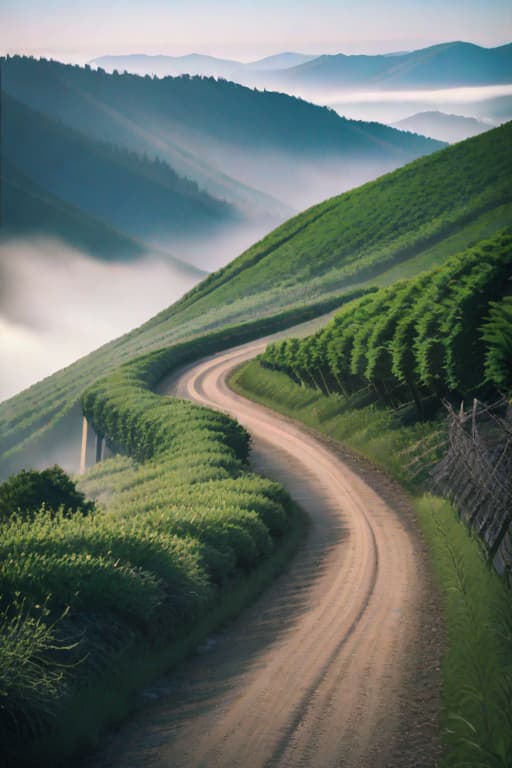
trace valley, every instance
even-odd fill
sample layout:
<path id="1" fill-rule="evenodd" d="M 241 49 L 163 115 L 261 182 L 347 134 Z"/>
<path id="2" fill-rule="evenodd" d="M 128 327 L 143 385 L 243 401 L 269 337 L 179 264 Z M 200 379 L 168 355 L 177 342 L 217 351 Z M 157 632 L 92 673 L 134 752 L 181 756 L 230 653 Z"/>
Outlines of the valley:
<path id="1" fill-rule="evenodd" d="M 487 7 L 484 20 L 468 2 L 463 27 L 441 6 L 432 39 L 431 11 L 414 20 L 414 44 L 402 25 L 413 12 L 383 4 L 361 18 L 362 6 L 324 8 L 316 17 L 295 5 L 293 25 L 281 2 L 243 9 L 260 47 L 243 38 L 226 43 L 231 33 L 243 31 L 242 9 L 191 3 L 166 8 L 150 0 L 143 14 L 127 3 L 97 10 L 94 3 L 41 17 L 41 6 L 0 12 L 0 22 L 16 38 L 15 18 L 30 18 L 34 36 L 45 35 L 45 50 L 29 41 L 1 50 L 0 322 L 0 768 L 130 768 L 140 766 L 283 768 L 510 768 L 512 757 L 511 575 L 512 571 L 512 45 L 490 28 L 504 15 Z M 371 37 L 370 19 L 390 34 L 389 41 L 348 44 L 359 19 Z M 65 28 L 73 55 L 47 53 Z"/>

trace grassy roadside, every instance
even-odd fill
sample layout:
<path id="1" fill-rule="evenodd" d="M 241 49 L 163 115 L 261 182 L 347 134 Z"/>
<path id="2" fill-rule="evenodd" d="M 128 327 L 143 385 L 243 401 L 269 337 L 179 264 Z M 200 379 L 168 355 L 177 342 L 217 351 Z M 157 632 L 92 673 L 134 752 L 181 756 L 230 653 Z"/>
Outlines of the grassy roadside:
<path id="1" fill-rule="evenodd" d="M 206 637 L 234 619 L 284 570 L 303 540 L 308 526 L 308 518 L 297 505 L 290 505 L 288 530 L 280 545 L 249 574 L 241 575 L 227 583 L 205 613 L 194 622 L 183 626 L 172 642 L 151 643 L 142 641 L 131 644 L 108 669 L 103 670 L 88 684 L 81 687 L 58 715 L 59 727 L 51 734 L 34 743 L 21 759 L 6 764 L 18 768 L 36 765 L 40 768 L 68 768 L 71 757 L 97 745 L 106 728 L 122 720 L 140 705 L 143 688 L 190 656 Z"/>
<path id="2" fill-rule="evenodd" d="M 255 360 L 235 370 L 230 379 L 233 390 L 286 416 L 295 419 L 351 448 L 385 470 L 414 494 L 414 504 L 420 528 L 429 546 L 434 571 L 441 589 L 446 630 L 446 644 L 442 661 L 443 699 L 442 721 L 444 750 L 442 768 L 512 768 L 512 599 L 506 585 L 489 567 L 479 543 L 459 520 L 454 509 L 446 500 L 423 493 L 421 463 L 432 460 L 442 436 L 442 423 L 399 425 L 392 414 L 371 404 L 352 407 L 340 396 L 328 397 L 298 385 L 282 373 L 262 368 Z"/>

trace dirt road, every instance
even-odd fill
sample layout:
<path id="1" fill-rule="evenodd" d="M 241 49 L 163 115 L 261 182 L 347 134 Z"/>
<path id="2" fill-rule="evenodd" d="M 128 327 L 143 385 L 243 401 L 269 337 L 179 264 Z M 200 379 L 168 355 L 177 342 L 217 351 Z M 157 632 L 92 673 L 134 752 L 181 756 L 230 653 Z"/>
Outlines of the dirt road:
<path id="1" fill-rule="evenodd" d="M 407 499 L 393 485 L 363 469 L 372 482 L 355 473 L 337 451 L 302 428 L 232 393 L 226 385 L 226 376 L 234 366 L 256 354 L 263 346 L 259 341 L 194 365 L 166 386 L 168 391 L 234 415 L 253 435 L 252 466 L 282 483 L 310 515 L 312 523 L 307 540 L 287 571 L 239 619 L 210 641 L 175 675 L 147 694 L 156 698 L 90 765 L 95 766 L 147 766 L 181 768 L 350 768 L 433 767 L 438 753 L 439 625 L 425 564 L 426 556 L 408 510 Z"/>

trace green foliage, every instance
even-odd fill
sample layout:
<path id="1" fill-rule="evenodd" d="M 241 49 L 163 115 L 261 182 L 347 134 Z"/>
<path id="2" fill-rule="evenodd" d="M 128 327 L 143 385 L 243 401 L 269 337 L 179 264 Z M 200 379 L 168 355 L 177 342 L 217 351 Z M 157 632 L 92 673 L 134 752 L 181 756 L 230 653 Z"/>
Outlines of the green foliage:
<path id="1" fill-rule="evenodd" d="M 65 683 L 67 670 L 56 658 L 56 652 L 73 649 L 63 646 L 57 639 L 59 622 L 48 621 L 48 608 L 43 605 L 37 605 L 33 616 L 27 613 L 24 601 L 17 598 L 10 607 L 0 613 L 1 640 L 0 665 L 0 729 L 3 757 L 6 761 L 16 758 L 13 747 L 20 738 L 35 738 L 45 726 L 47 719 L 53 712 L 55 698 L 59 696 Z"/>
<path id="2" fill-rule="evenodd" d="M 30 518 L 43 506 L 55 513 L 61 508 L 68 514 L 80 511 L 84 514 L 91 512 L 94 507 L 93 503 L 86 500 L 84 494 L 77 490 L 76 483 L 58 465 L 41 471 L 33 470 L 23 470 L 17 474 L 12 476 L 0 485 L 0 521 L 5 521 L 12 516 Z"/>
<path id="3" fill-rule="evenodd" d="M 446 635 L 442 665 L 442 722 L 445 751 L 440 765 L 444 768 L 463 766 L 469 768 L 510 768 L 512 756 L 512 607 L 509 589 L 486 561 L 481 545 L 457 517 L 449 502 L 429 495 L 417 497 L 414 502 L 421 527 L 426 538 L 438 577 L 444 604 Z M 279 371 L 262 368 L 257 361 L 252 361 L 236 371 L 230 381 L 236 391 L 306 424 L 366 456 L 416 493 L 424 486 L 429 467 L 443 455 L 446 443 L 446 424 L 442 421 L 417 422 L 402 426 L 393 412 L 374 403 L 362 406 L 356 397 L 348 398 L 335 394 L 329 396 L 293 382 L 290 377 Z"/>
<path id="4" fill-rule="evenodd" d="M 202 341 L 154 352 L 130 362 L 94 385 L 83 395 L 84 412 L 97 431 L 122 455 L 94 468 L 81 481 L 80 499 L 84 491 L 99 495 L 95 510 L 86 515 L 67 515 L 62 507 L 57 513 L 48 507 L 24 516 L 15 514 L 0 523 L 0 608 L 5 614 L 0 629 L 0 672 L 7 676 L 2 685 L 7 686 L 11 668 L 6 652 L 18 659 L 26 657 L 35 686 L 52 687 L 45 701 L 28 692 L 17 709 L 13 709 L 16 699 L 10 695 L 0 710 L 0 737 L 14 755 L 24 750 L 22 735 L 26 723 L 38 722 L 38 729 L 31 730 L 26 744 L 34 749 L 41 733 L 55 734 L 54 719 L 106 665 L 114 664 L 122 649 L 140 641 L 171 644 L 187 627 L 191 632 L 201 616 L 222 600 L 226 601 L 234 582 L 272 557 L 277 543 L 289 532 L 291 504 L 284 490 L 274 483 L 248 473 L 249 434 L 233 419 L 182 400 L 158 396 L 150 390 L 169 370 L 202 351 Z M 30 496 L 26 487 L 45 473 L 22 473 L 4 484 L 9 511 L 15 490 L 25 503 L 36 504 L 38 485 Z M 66 665 L 66 674 L 52 675 L 55 642 L 61 646 L 58 661 Z M 23 627 L 36 626 L 32 645 Z M 56 467 L 46 473 L 61 479 L 64 473 Z M 12 626 L 21 628 L 13 637 Z M 23 611 L 18 596 L 24 595 Z"/>
<path id="5" fill-rule="evenodd" d="M 480 330 L 490 305 L 507 290 L 512 274 L 512 234 L 505 231 L 454 257 L 444 265 L 408 281 L 397 282 L 346 306 L 325 328 L 312 337 L 300 341 L 291 339 L 269 345 L 261 360 L 262 365 L 287 373 L 293 380 L 303 382 L 326 393 L 335 392 L 346 394 L 371 385 L 386 405 L 409 402 L 411 395 L 422 413 L 421 396 L 449 396 L 454 393 L 463 396 L 480 392 L 490 384 L 498 389 L 506 384 L 509 361 L 508 302 L 494 306 L 491 325 L 487 325 L 482 338 Z M 315 360 L 315 375 L 311 374 L 312 349 L 323 351 Z"/>
<path id="6" fill-rule="evenodd" d="M 512 762 L 512 665 L 510 652 L 512 639 L 512 607 L 508 589 L 485 560 L 479 544 L 457 518 L 454 510 L 447 501 L 427 495 L 416 502 L 419 518 L 428 541 L 442 587 L 448 636 L 447 649 L 443 662 L 443 709 L 445 756 L 442 765 L 448 768 L 463 766 L 470 768 L 509 768 Z"/>
<path id="7" fill-rule="evenodd" d="M 430 269 L 484 236 L 490 236 L 510 221 L 512 194 L 512 122 L 499 128 L 415 162 L 362 187 L 325 202 L 286 222 L 227 266 L 212 275 L 178 302 L 142 326 L 0 405 L 1 460 L 12 472 L 21 466 L 19 456 L 34 446 L 43 447 L 74 407 L 86 387 L 131 358 L 157 348 L 224 329 L 235 343 L 249 337 L 247 324 L 239 336 L 234 326 L 253 322 L 254 334 L 280 329 L 306 318 L 336 306 L 351 287 L 370 281 L 384 283 Z"/>
<path id="8" fill-rule="evenodd" d="M 440 418 L 424 422 L 410 418 L 410 413 L 404 414 L 403 421 L 389 409 L 384 407 L 375 393 L 356 394 L 349 396 L 334 393 L 327 395 L 320 389 L 303 386 L 281 371 L 264 368 L 255 360 L 243 366 L 233 374 L 230 384 L 236 391 L 288 416 L 299 420 L 308 426 L 323 433 L 371 459 L 373 463 L 383 468 L 411 490 L 418 489 L 428 478 L 429 470 L 442 456 L 446 446 L 446 426 Z"/>
<path id="9" fill-rule="evenodd" d="M 512 296 L 506 296 L 499 302 L 491 302 L 489 314 L 482 329 L 482 338 L 486 345 L 485 366 L 486 380 L 495 383 L 497 387 L 509 395 L 512 391 Z"/>

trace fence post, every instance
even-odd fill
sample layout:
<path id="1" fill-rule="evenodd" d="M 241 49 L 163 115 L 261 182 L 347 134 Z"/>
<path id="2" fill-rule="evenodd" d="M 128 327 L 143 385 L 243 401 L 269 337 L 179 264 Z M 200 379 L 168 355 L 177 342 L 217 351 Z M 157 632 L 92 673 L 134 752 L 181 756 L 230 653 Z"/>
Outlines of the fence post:
<path id="1" fill-rule="evenodd" d="M 80 459 L 80 464 L 79 473 L 82 474 L 85 472 L 86 468 L 87 449 L 88 431 L 88 423 L 87 418 L 83 415 L 82 432 L 81 446 Z"/>

